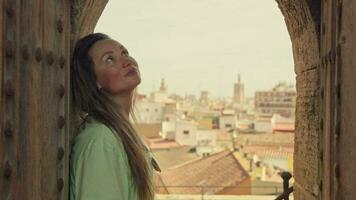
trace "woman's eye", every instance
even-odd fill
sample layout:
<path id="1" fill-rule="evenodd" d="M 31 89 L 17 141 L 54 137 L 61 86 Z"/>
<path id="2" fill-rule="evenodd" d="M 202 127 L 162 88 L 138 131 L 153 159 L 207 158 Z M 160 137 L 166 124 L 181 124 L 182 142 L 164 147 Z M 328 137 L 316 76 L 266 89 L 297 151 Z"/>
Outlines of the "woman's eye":
<path id="1" fill-rule="evenodd" d="M 113 57 L 111 56 L 110 56 L 105 60 L 108 62 L 112 62 L 113 61 Z"/>
<path id="2" fill-rule="evenodd" d="M 124 51 L 123 50 L 121 54 L 124 56 L 128 56 L 129 54 L 129 52 L 125 50 Z"/>

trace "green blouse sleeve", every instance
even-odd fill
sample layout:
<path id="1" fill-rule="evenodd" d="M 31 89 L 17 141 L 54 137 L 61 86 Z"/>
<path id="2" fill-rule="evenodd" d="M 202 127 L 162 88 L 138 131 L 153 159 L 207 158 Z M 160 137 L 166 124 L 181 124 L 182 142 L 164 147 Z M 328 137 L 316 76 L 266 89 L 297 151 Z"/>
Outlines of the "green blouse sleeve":
<path id="1" fill-rule="evenodd" d="M 130 172 L 128 167 L 126 155 L 122 147 L 116 142 L 116 138 L 109 135 L 112 134 L 110 129 L 101 127 L 97 127 L 86 133 L 83 134 L 81 140 L 74 146 L 73 151 L 73 173 L 74 183 L 73 187 L 74 193 L 74 200 L 128 200 L 130 195 L 129 180 Z"/>

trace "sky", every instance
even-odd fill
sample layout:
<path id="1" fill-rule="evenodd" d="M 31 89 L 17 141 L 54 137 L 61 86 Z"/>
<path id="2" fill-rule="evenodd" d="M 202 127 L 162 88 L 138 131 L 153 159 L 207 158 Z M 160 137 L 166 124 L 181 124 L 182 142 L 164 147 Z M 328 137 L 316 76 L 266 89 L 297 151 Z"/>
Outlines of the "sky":
<path id="1" fill-rule="evenodd" d="M 138 88 L 138 92 L 147 94 L 159 88 L 161 79 L 164 78 L 167 86 L 168 92 L 182 95 L 189 94 L 199 95 L 202 90 L 208 90 L 211 97 L 231 97 L 233 93 L 233 85 L 237 80 L 238 72 L 245 85 L 246 96 L 252 97 L 255 91 L 271 89 L 274 85 L 280 82 L 287 82 L 295 85 L 295 77 L 292 48 L 290 38 L 282 15 L 275 0 L 139 0 L 132 0 L 126 1 L 110 0 L 97 24 L 95 31 L 105 33 L 125 46 L 133 57 L 138 61 L 141 73 L 142 81 Z"/>

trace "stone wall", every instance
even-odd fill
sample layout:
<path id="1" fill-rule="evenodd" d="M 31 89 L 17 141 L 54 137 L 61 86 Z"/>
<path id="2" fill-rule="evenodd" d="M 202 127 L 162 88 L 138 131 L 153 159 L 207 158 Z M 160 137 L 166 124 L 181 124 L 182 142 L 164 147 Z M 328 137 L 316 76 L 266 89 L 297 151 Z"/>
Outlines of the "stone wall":
<path id="1" fill-rule="evenodd" d="M 294 198 L 300 200 L 311 200 L 318 199 L 320 178 L 319 171 L 319 153 L 320 149 L 319 140 L 319 119 L 320 112 L 319 91 L 320 87 L 319 70 L 319 47 L 320 1 L 292 0 L 277 0 L 280 8 L 285 18 L 285 21 L 290 35 L 292 43 L 297 85 L 296 129 L 295 136 L 294 171 Z"/>

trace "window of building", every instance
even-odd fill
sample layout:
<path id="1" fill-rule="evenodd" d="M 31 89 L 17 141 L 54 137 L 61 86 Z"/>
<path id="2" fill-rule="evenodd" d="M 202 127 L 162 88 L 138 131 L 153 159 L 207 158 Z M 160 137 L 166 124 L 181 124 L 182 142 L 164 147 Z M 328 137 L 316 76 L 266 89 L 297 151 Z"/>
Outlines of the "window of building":
<path id="1" fill-rule="evenodd" d="M 230 124 L 225 124 L 225 128 L 231 128 L 233 126 Z"/>
<path id="2" fill-rule="evenodd" d="M 208 157 L 210 154 L 211 153 L 203 153 L 203 157 Z"/>
<path id="3" fill-rule="evenodd" d="M 183 130 L 183 134 L 188 135 L 189 135 L 189 130 Z"/>

